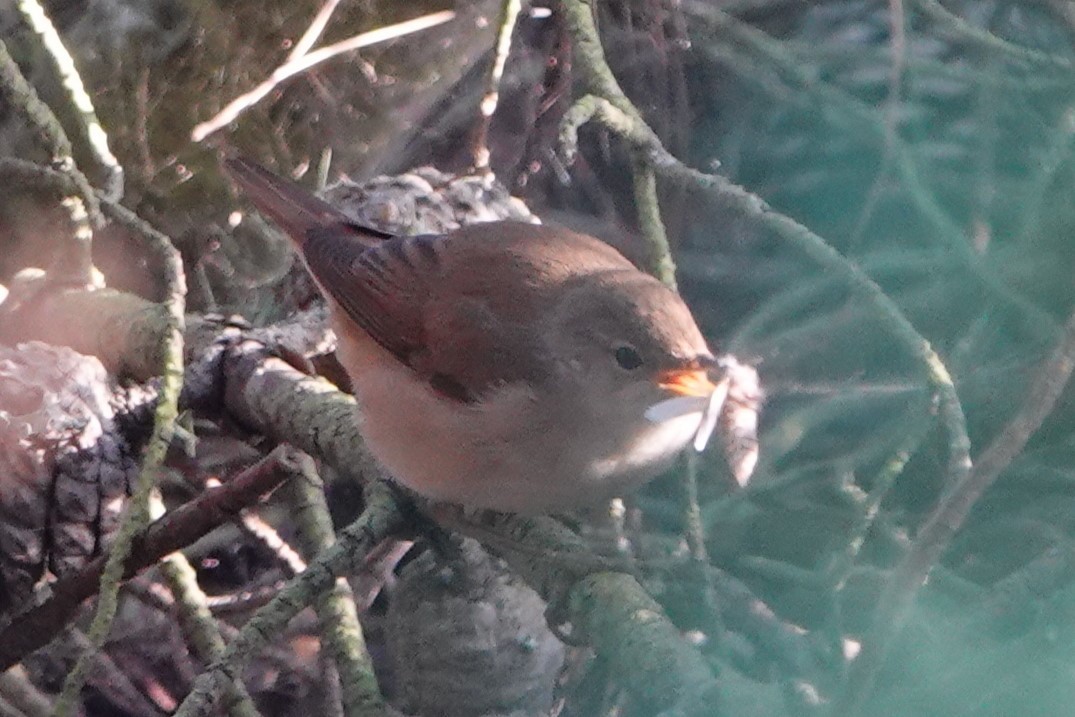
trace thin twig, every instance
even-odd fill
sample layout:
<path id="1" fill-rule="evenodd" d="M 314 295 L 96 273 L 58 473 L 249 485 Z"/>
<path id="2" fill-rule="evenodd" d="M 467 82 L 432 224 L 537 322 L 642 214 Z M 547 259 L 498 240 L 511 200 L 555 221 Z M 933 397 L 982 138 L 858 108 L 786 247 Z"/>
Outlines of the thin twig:
<path id="1" fill-rule="evenodd" d="M 288 56 L 287 62 L 294 61 L 307 54 L 320 37 L 336 9 L 340 0 L 325 0 L 302 36 L 294 46 Z"/>
<path id="2" fill-rule="evenodd" d="M 178 412 L 178 402 L 183 380 L 183 332 L 185 324 L 185 277 L 181 257 L 169 238 L 120 205 L 109 202 L 104 205 L 109 217 L 146 241 L 158 255 L 165 272 L 165 302 L 167 327 L 162 337 L 164 362 L 160 368 L 161 380 L 154 416 L 154 427 L 146 448 L 141 469 L 102 573 L 97 609 L 86 634 L 94 650 L 99 650 L 106 640 L 118 606 L 118 594 L 125 572 L 125 564 L 137 537 L 150 523 L 149 501 L 168 450 Z M 71 714 L 85 678 L 90 656 L 83 652 L 68 675 L 55 710 L 58 717 Z"/>
<path id="3" fill-rule="evenodd" d="M 73 189 L 64 197 L 63 203 L 75 228 L 71 252 L 62 252 L 53 269 L 61 280 L 87 286 L 95 285 L 91 248 L 94 227 L 103 224 L 96 195 L 85 176 L 76 167 L 70 142 L 54 113 L 40 98 L 24 77 L 2 40 L 0 40 L 0 96 L 6 96 L 10 105 L 18 110 L 38 136 L 44 139 L 54 168 L 70 180 Z"/>
<path id="4" fill-rule="evenodd" d="M 245 510 L 242 515 L 239 524 L 244 532 L 260 542 L 273 553 L 284 567 L 286 577 L 292 577 L 306 570 L 306 562 L 299 554 L 279 533 L 276 528 L 268 523 L 252 510 Z"/>
<path id="5" fill-rule="evenodd" d="M 676 267 L 660 211 L 654 170 L 647 158 L 636 152 L 632 156 L 632 171 L 633 189 L 639 226 L 646 241 L 649 252 L 649 270 L 664 284 L 677 292 Z"/>
<path id="6" fill-rule="evenodd" d="M 199 142 L 236 119 L 247 109 L 266 97 L 280 83 L 314 66 L 341 54 L 382 42 L 394 39 L 442 24 L 454 18 L 456 13 L 449 11 L 442 11 L 360 34 L 289 60 L 275 69 L 269 78 L 250 91 L 233 100 L 212 118 L 195 126 L 191 133 L 192 141 Z"/>
<path id="7" fill-rule="evenodd" d="M 34 32 L 40 37 L 42 46 L 52 61 L 65 89 L 78 116 L 90 150 L 94 157 L 107 173 L 102 194 L 110 201 L 118 201 L 122 198 L 124 173 L 123 169 L 109 147 L 108 138 L 97 116 L 91 99 L 86 91 L 73 59 L 41 4 L 35 0 L 18 0 L 19 9 Z"/>
<path id="8" fill-rule="evenodd" d="M 950 486 L 921 528 L 906 555 L 893 572 L 880 599 L 860 654 L 854 662 L 843 693 L 835 705 L 833 715 L 852 717 L 861 714 L 892 640 L 904 622 L 915 595 L 977 501 L 1019 453 L 1053 410 L 1075 367 L 1075 312 L 1065 325 L 1063 334 L 1056 348 L 1037 373 L 1027 391 L 1023 405 L 1002 431 L 980 456 L 975 467 Z"/>
<path id="9" fill-rule="evenodd" d="M 360 573 L 351 576 L 351 582 L 355 600 L 355 606 L 359 613 L 363 613 L 371 607 L 383 588 L 391 579 L 396 566 L 415 544 L 412 540 L 389 539 L 378 545 L 369 555 Z"/>
<path id="10" fill-rule="evenodd" d="M 487 139 L 490 123 L 499 101 L 499 87 L 510 51 L 512 38 L 517 18 L 522 6 L 521 0 L 502 0 L 502 8 L 493 60 L 486 81 L 486 89 L 479 106 L 480 117 L 472 144 L 474 169 L 479 172 L 488 171 L 490 162 L 490 153 L 487 144 Z"/>
<path id="11" fill-rule="evenodd" d="M 1017 45 L 1001 38 L 985 30 L 975 27 L 951 12 L 936 0 L 911 0 L 918 10 L 935 22 L 939 28 L 960 39 L 975 43 L 986 49 L 1013 59 L 1035 65 L 1044 65 L 1055 68 L 1070 70 L 1074 64 L 1068 58 Z"/>
<path id="12" fill-rule="evenodd" d="M 906 15 L 903 0 L 888 0 L 890 65 L 887 92 L 882 111 L 884 130 L 883 144 L 877 170 L 872 183 L 865 195 L 863 207 L 849 236 L 846 253 L 851 254 L 863 236 L 883 195 L 895 159 L 894 153 L 902 150 L 898 147 L 899 129 L 899 116 L 902 99 L 902 85 L 907 63 Z"/>

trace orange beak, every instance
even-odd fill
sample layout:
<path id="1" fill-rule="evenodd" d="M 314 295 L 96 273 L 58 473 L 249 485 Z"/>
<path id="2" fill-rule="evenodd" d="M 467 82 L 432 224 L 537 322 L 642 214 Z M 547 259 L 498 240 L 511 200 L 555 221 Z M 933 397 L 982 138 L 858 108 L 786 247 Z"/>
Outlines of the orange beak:
<path id="1" fill-rule="evenodd" d="M 709 378 L 706 370 L 694 369 L 678 369 L 665 372 L 659 375 L 657 384 L 661 387 L 681 396 L 709 397 L 717 387 Z"/>

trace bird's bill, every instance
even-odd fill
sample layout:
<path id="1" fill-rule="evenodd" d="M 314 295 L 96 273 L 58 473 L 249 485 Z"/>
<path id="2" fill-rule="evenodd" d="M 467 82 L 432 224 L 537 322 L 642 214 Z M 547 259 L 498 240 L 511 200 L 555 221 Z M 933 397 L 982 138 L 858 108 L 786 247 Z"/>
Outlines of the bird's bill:
<path id="1" fill-rule="evenodd" d="M 708 398 L 719 387 L 711 381 L 706 371 L 698 369 L 678 369 L 662 373 L 658 379 L 658 386 L 681 396 Z"/>
<path id="2" fill-rule="evenodd" d="M 699 423 L 691 444 L 698 453 L 704 451 L 720 420 L 729 390 L 729 378 L 725 377 L 715 385 L 704 370 L 692 369 L 682 369 L 665 373 L 658 382 L 660 386 L 679 395 L 659 402 L 648 409 L 645 414 L 646 418 L 655 424 L 686 416 L 697 416 Z"/>

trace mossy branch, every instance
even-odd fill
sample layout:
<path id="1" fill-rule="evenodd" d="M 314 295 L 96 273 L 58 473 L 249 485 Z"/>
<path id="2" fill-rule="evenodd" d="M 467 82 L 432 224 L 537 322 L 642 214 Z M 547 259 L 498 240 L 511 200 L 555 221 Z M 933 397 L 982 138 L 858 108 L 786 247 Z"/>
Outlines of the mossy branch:
<path id="1" fill-rule="evenodd" d="M 316 605 L 321 631 L 330 655 L 336 666 L 344 715 L 348 717 L 374 717 L 387 714 L 384 699 L 381 694 L 356 609 L 355 597 L 345 577 L 338 577 L 330 588 L 318 597 Z M 298 453 L 294 458 L 296 477 L 290 484 L 293 515 L 302 547 L 308 556 L 318 555 L 336 542 L 323 483 L 310 456 Z"/>
<path id="2" fill-rule="evenodd" d="M 406 529 L 408 522 L 392 489 L 382 482 L 372 482 L 366 487 L 367 507 L 361 516 L 341 532 L 336 543 L 321 553 L 305 572 L 289 583 L 248 621 L 220 658 L 206 671 L 198 677 L 190 693 L 175 713 L 175 717 L 190 717 L 208 714 L 226 685 L 238 679 L 244 662 L 252 657 L 261 648 L 280 635 L 292 617 L 315 602 L 334 586 L 338 575 L 359 570 L 363 561 L 373 548 L 383 540 Z"/>

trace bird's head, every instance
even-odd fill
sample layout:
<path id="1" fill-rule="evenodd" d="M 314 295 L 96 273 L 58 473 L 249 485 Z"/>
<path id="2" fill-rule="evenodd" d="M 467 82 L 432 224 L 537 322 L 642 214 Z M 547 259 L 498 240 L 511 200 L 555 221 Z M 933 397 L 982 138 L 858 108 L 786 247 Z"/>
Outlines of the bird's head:
<path id="1" fill-rule="evenodd" d="M 563 368 L 571 378 L 570 383 L 607 414 L 617 414 L 627 422 L 636 421 L 657 425 L 673 420 L 696 431 L 701 427 L 714 399 L 723 400 L 721 381 L 713 379 L 716 361 L 691 313 L 679 295 L 651 277 L 638 272 L 614 270 L 586 277 L 564 291 L 550 334 L 554 352 L 564 358 Z M 704 446 L 709 434 L 700 440 L 686 430 L 683 445 L 694 437 L 696 445 Z"/>

